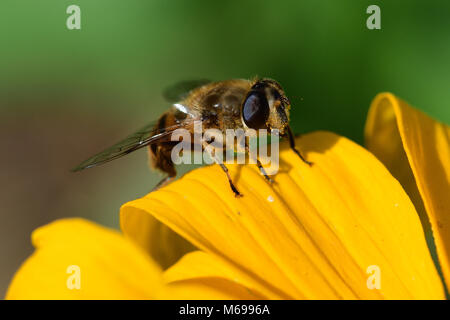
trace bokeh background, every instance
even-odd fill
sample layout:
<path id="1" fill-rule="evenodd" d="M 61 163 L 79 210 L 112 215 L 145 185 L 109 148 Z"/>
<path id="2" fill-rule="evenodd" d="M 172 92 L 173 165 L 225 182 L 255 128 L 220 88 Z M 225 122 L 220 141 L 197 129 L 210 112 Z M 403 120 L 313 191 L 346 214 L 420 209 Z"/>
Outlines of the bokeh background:
<path id="1" fill-rule="evenodd" d="M 218 1 L 58 0 L 1 0 L 0 9 L 0 293 L 2 297 L 14 272 L 31 252 L 30 235 L 32 230 L 55 219 L 73 216 L 83 217 L 117 229 L 119 205 L 148 193 L 162 176 L 148 169 L 146 152 L 142 150 L 107 165 L 75 174 L 68 171 L 79 162 L 145 124 L 156 119 L 168 106 L 160 94 L 166 87 L 181 80 L 206 78 L 216 80 L 262 76 L 276 78 L 285 88 L 293 104 L 292 125 L 297 133 L 323 129 L 334 131 L 362 143 L 365 118 L 371 100 L 380 91 L 391 91 L 442 122 L 450 123 L 450 3 L 441 0 L 427 1 L 303 0 L 287 1 L 237 0 Z M 366 8 L 372 4 L 380 5 L 382 30 L 366 29 Z M 81 7 L 81 30 L 68 30 L 66 9 L 71 3 Z"/>

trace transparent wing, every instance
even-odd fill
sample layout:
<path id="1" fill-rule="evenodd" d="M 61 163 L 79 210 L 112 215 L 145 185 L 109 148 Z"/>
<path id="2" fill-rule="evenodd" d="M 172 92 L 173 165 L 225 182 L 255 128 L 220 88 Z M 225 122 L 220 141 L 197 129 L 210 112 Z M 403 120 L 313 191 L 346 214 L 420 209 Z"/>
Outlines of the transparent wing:
<path id="1" fill-rule="evenodd" d="M 173 131 L 180 128 L 186 128 L 191 125 L 195 119 L 191 118 L 192 119 L 187 119 L 175 125 L 159 129 L 155 129 L 155 123 L 149 124 L 110 147 L 84 161 L 71 170 L 74 172 L 100 165 L 121 157 L 153 143 L 170 140 L 170 136 Z"/>
<path id="2" fill-rule="evenodd" d="M 197 80 L 193 80 L 181 81 L 167 88 L 163 92 L 163 97 L 169 102 L 178 102 L 186 98 L 190 91 L 194 89 L 204 85 L 212 82 L 211 80 L 203 79 L 199 79 Z"/>

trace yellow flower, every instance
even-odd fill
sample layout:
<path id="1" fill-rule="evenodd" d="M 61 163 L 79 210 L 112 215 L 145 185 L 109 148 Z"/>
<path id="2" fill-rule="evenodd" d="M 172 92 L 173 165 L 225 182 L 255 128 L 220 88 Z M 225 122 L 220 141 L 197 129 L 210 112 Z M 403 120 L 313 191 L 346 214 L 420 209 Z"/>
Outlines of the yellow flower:
<path id="1" fill-rule="evenodd" d="M 8 299 L 49 298 L 88 298 L 262 299 L 445 299 L 445 289 L 427 245 L 425 234 L 432 231 L 444 281 L 450 286 L 449 252 L 450 248 L 450 128 L 431 119 L 390 94 L 379 94 L 370 109 L 366 127 L 367 150 L 347 139 L 328 132 L 315 132 L 296 139 L 299 147 L 315 165 L 308 167 L 286 146 L 280 150 L 280 172 L 275 177 L 275 184 L 270 186 L 253 165 L 230 166 L 231 176 L 245 197 L 235 198 L 219 167 L 211 166 L 195 170 L 167 187 L 124 205 L 121 209 L 121 234 L 79 219 L 58 221 L 34 231 L 32 238 L 36 251 L 23 265 L 14 277 L 7 294 Z M 72 265 L 79 266 L 79 289 L 69 288 L 67 268 Z"/>

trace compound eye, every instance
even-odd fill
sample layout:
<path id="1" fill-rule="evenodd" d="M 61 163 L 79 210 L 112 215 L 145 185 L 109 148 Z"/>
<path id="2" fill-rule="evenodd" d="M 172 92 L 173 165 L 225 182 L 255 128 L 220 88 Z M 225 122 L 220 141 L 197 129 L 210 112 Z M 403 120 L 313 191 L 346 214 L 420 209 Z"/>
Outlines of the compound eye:
<path id="1" fill-rule="evenodd" d="M 267 128 L 266 123 L 269 116 L 269 107 L 267 99 L 264 92 L 258 91 L 251 91 L 247 97 L 244 103 L 242 112 L 243 120 L 248 127 L 254 129 L 260 129 Z"/>

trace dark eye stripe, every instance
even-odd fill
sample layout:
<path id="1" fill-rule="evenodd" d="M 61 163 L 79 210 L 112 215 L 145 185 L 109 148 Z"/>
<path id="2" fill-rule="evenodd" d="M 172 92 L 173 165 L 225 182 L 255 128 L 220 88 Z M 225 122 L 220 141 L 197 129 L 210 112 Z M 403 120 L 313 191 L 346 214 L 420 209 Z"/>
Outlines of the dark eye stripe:
<path id="1" fill-rule="evenodd" d="M 282 123 L 287 123 L 288 121 L 288 120 L 285 110 L 284 106 L 280 106 L 277 108 L 276 109 Z"/>

